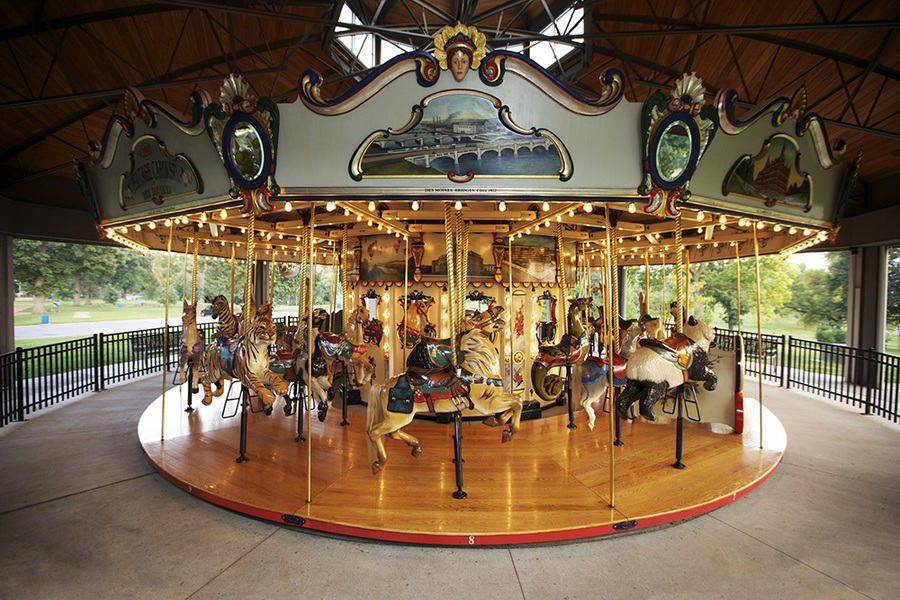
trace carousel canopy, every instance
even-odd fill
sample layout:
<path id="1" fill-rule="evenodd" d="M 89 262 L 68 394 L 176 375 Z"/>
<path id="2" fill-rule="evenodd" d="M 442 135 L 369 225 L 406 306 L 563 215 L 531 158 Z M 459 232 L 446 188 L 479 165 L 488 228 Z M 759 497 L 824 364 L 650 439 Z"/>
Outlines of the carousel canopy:
<path id="1" fill-rule="evenodd" d="M 604 116 L 583 117 L 608 126 L 616 113 L 636 112 L 655 93 L 668 94 L 682 73 L 696 72 L 702 79 L 709 106 L 721 91 L 734 88 L 728 122 L 721 125 L 691 183 L 693 196 L 722 201 L 721 153 L 712 153 L 713 145 L 734 141 L 750 117 L 799 127 L 797 86 L 805 84 L 801 115 L 821 114 L 813 129 L 826 129 L 834 139 L 823 144 L 812 131 L 799 143 L 812 145 L 801 149 L 775 136 L 769 144 L 776 157 L 799 154 L 806 170 L 824 169 L 830 160 L 850 162 L 862 151 L 859 175 L 863 183 L 879 182 L 896 175 L 897 135 L 896 93 L 898 52 L 894 46 L 895 10 L 888 2 L 816 3 L 792 8 L 789 14 L 753 5 L 731 6 L 677 1 L 651 7 L 631 3 L 445 2 L 280 3 L 276 9 L 266 4 L 236 2 L 225 4 L 180 1 L 159 3 L 103 2 L 18 4 L 8 8 L 4 36 L 8 68 L 3 78 L 5 196 L 28 202 L 86 210 L 90 207 L 76 186 L 72 161 L 103 150 L 112 111 L 127 115 L 122 89 L 133 86 L 159 106 L 168 104 L 188 122 L 196 104 L 190 97 L 194 89 L 206 89 L 213 98 L 227 71 L 242 73 L 255 96 L 281 104 L 286 128 L 302 121 L 288 117 L 310 105 L 302 103 L 302 75 L 312 69 L 322 77 L 315 92 L 327 101 L 343 98 L 375 71 L 407 50 L 433 52 L 435 34 L 447 23 L 466 22 L 484 32 L 486 49 L 521 52 L 575 98 L 602 99 L 614 83 L 604 74 L 621 73 L 620 97 Z M 618 195 L 626 217 L 630 190 L 640 186 L 641 164 L 632 160 L 642 142 L 638 136 L 609 159 L 622 159 L 623 167 L 601 174 L 588 165 L 575 141 L 573 183 L 548 179 L 555 187 L 575 186 L 583 176 L 617 177 L 630 182 L 598 181 L 584 187 Z M 282 136 L 277 175 L 286 192 L 307 192 L 284 169 L 297 134 Z M 727 150 L 750 158 L 725 169 L 758 177 L 766 162 L 760 148 Z M 861 185 L 839 209 L 844 216 L 876 207 L 878 200 Z M 518 127 L 554 130 L 558 125 L 531 121 L 525 108 L 504 97 Z M 477 132 L 487 124 L 479 112 L 456 124 L 456 135 Z M 385 118 L 370 129 L 402 127 L 410 118 L 409 103 L 394 108 L 407 119 Z M 787 181 L 802 188 L 801 173 L 763 173 L 764 181 Z M 419 90 L 417 101 L 433 91 L 454 86 L 446 71 L 434 88 Z M 839 136 L 849 150 L 842 156 L 827 157 Z M 835 214 L 818 214 L 810 222 L 792 218 L 800 226 L 830 221 Z M 213 179 L 203 178 L 206 197 L 218 195 Z M 363 178 L 359 187 L 383 187 Z M 467 80 L 483 85 L 473 71 Z M 198 159 L 193 166 L 196 172 L 205 168 Z M 842 182 L 832 182 L 838 197 Z M 380 200 L 389 209 L 393 199 Z"/>

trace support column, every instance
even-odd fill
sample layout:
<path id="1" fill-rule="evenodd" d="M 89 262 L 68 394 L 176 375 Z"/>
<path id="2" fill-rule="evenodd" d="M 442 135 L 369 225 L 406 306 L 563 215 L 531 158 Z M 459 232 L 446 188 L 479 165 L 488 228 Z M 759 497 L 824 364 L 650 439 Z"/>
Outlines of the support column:
<path id="1" fill-rule="evenodd" d="M 15 296 L 13 276 L 13 262 L 12 258 L 13 250 L 13 238 L 8 235 L 0 234 L 0 354 L 14 351 L 14 300 Z"/>
<path id="2" fill-rule="evenodd" d="M 624 318 L 627 318 L 626 311 L 626 294 L 627 290 L 626 281 L 625 267 L 621 266 L 617 266 L 617 283 L 618 291 L 617 296 L 618 304 L 617 308 L 618 314 Z M 618 324 L 618 318 L 615 323 Z"/>
<path id="3" fill-rule="evenodd" d="M 848 329 L 847 342 L 850 346 L 865 349 L 874 349 L 883 352 L 885 340 L 887 293 L 887 246 L 871 246 L 851 249 L 850 259 L 848 299 Z M 852 369 L 849 374 L 853 383 L 866 384 L 864 369 Z"/>
<path id="4" fill-rule="evenodd" d="M 255 279 L 253 283 L 254 298 L 258 306 L 270 301 L 269 294 L 270 264 L 268 260 L 257 260 L 255 270 Z"/>

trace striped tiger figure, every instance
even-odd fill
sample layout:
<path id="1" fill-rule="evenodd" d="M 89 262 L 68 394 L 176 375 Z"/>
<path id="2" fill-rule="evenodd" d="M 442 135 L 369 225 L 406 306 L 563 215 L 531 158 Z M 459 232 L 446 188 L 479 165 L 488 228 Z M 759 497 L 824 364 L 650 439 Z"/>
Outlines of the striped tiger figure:
<path id="1" fill-rule="evenodd" d="M 272 319 L 272 312 L 269 303 L 261 306 L 253 317 L 249 328 L 241 338 L 222 344 L 210 344 L 206 356 L 206 371 L 203 377 L 204 395 L 203 404 L 210 405 L 213 397 L 221 395 L 224 390 L 224 380 L 236 378 L 253 393 L 257 394 L 267 408 L 271 407 L 279 396 L 284 397 L 288 391 L 288 384 L 270 369 L 268 348 L 276 341 L 277 335 L 276 327 Z M 211 384 L 216 384 L 217 390 L 212 393 Z"/>
<path id="2" fill-rule="evenodd" d="M 232 311 L 230 303 L 224 295 L 219 295 L 211 298 L 207 295 L 206 300 L 211 303 L 211 315 L 214 319 L 218 319 L 219 323 L 214 339 L 223 337 L 229 340 L 236 338 L 239 330 L 239 323 L 237 318 Z"/>

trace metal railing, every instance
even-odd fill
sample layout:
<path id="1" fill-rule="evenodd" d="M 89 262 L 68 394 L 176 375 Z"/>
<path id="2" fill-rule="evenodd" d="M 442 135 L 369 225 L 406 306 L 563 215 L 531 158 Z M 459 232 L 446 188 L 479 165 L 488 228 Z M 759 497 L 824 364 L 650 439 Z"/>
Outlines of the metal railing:
<path id="1" fill-rule="evenodd" d="M 898 406 L 900 399 L 900 357 L 878 352 L 872 349 L 863 349 L 782 335 L 762 334 L 760 344 L 756 333 L 742 332 L 745 350 L 745 371 L 786 388 L 797 388 L 864 409 L 866 414 L 875 414 L 896 423 L 900 421 Z M 717 342 L 725 349 L 733 349 L 735 330 L 715 328 Z"/>
<path id="2" fill-rule="evenodd" d="M 26 349 L 19 348 L 14 352 L 0 355 L 0 427 L 47 407 L 86 392 L 103 390 L 107 384 L 120 382 L 158 371 L 165 365 L 167 371 L 177 366 L 180 352 L 181 326 L 169 326 L 169 355 L 164 356 L 164 327 L 93 336 Z M 755 333 L 743 332 L 746 372 L 787 388 L 795 387 L 864 409 L 866 414 L 874 414 L 895 422 L 900 421 L 898 406 L 900 399 L 900 357 L 869 350 L 778 335 L 764 334 L 758 339 Z M 715 328 L 717 343 L 725 349 L 733 349 L 735 330 Z M 217 323 L 202 323 L 200 327 L 208 344 L 216 329 Z M 275 318 L 276 324 L 297 325 L 297 316 Z"/>
<path id="3" fill-rule="evenodd" d="M 30 414 L 83 393 L 103 390 L 108 384 L 117 383 L 159 371 L 164 366 L 167 371 L 176 367 L 180 356 L 181 326 L 168 326 L 169 347 L 167 356 L 164 350 L 165 327 L 107 334 L 99 333 L 92 336 L 30 348 L 17 348 L 15 352 L 0 355 L 0 428 L 14 421 L 22 421 Z M 211 341 L 218 324 L 213 322 L 198 324 L 207 342 Z M 287 324 L 290 318 L 279 317 L 274 322 Z"/>

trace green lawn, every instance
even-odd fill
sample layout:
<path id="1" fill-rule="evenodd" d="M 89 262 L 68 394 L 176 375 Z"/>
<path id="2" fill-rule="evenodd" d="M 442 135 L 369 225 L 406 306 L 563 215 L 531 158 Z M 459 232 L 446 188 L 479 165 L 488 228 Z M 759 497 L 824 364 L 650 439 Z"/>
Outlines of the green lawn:
<path id="1" fill-rule="evenodd" d="M 164 314 L 164 306 L 151 302 L 144 302 L 128 301 L 123 301 L 121 308 L 114 304 L 95 302 L 91 305 L 74 306 L 71 301 L 63 301 L 58 311 L 48 312 L 51 323 L 95 322 L 102 321 L 128 320 L 154 318 L 162 318 Z M 34 303 L 30 300 L 15 300 L 15 326 L 40 324 L 40 315 L 30 313 Z M 48 300 L 44 303 L 47 310 L 51 310 L 52 302 Z M 173 303 L 169 310 L 180 309 L 177 304 Z"/>
<path id="2" fill-rule="evenodd" d="M 41 338 L 23 340 L 15 339 L 15 347 L 20 347 L 24 349 L 47 345 L 81 338 L 86 336 L 71 336 L 69 337 Z"/>

